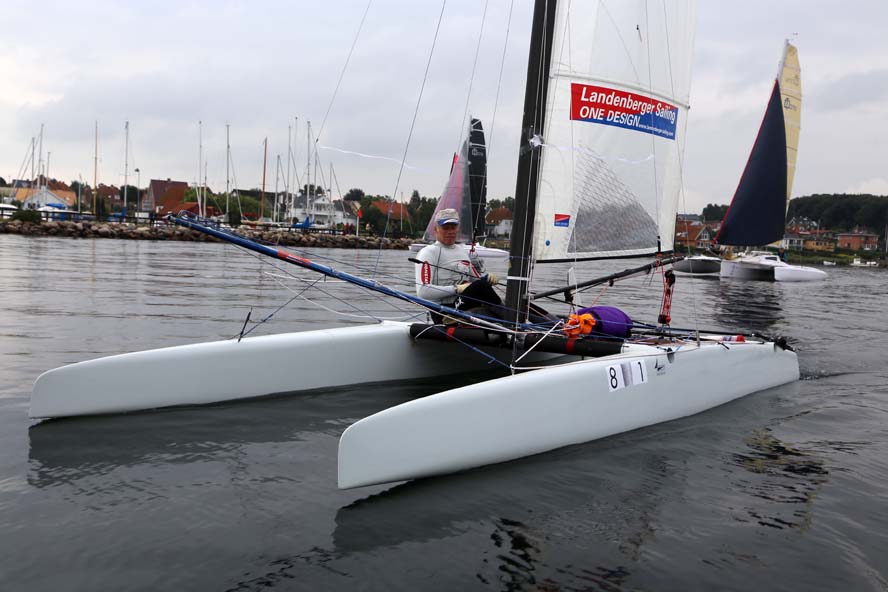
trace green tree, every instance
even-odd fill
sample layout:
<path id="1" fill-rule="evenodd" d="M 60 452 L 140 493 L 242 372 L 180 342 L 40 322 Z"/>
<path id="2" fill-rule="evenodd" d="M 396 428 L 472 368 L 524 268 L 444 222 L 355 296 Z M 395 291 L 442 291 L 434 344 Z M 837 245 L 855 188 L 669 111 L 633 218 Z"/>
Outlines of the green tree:
<path id="1" fill-rule="evenodd" d="M 359 188 L 352 188 L 347 192 L 343 198 L 344 201 L 360 201 L 365 195 L 364 191 Z"/>
<path id="2" fill-rule="evenodd" d="M 509 211 L 514 212 L 515 210 L 515 201 L 513 197 L 510 196 L 503 199 L 503 207 L 506 207 Z"/>
<path id="3" fill-rule="evenodd" d="M 701 216 L 705 221 L 712 222 L 723 220 L 728 209 L 729 205 L 719 205 L 709 203 L 703 210 Z"/>

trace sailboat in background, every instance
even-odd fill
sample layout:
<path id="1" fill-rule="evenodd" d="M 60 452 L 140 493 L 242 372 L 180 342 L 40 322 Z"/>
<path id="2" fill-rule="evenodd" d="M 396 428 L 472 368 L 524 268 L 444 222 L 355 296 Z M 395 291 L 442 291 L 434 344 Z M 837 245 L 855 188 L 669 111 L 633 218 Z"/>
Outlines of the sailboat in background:
<path id="1" fill-rule="evenodd" d="M 670 260 L 659 257 L 671 251 L 688 103 L 696 10 L 694 0 L 628 0 L 602 8 L 598 2 L 575 3 L 535 0 L 516 181 L 515 220 L 503 316 L 479 310 L 459 310 L 320 264 L 305 257 L 214 229 L 203 221 L 180 215 L 176 223 L 310 271 L 338 279 L 448 317 L 456 324 L 389 322 L 180 346 L 87 361 L 49 371 L 37 378 L 31 398 L 31 417 L 51 417 L 213 402 L 310 389 L 464 373 L 501 362 L 513 373 L 401 404 L 358 421 L 346 429 L 339 440 L 338 486 L 347 488 L 437 475 L 519 458 L 702 412 L 748 394 L 799 379 L 798 358 L 784 339 L 670 328 L 671 283 L 663 272 L 663 302 L 657 324 L 643 323 L 612 307 L 572 308 L 572 315 L 559 317 L 542 312 L 531 303 L 556 293 L 570 300 L 580 287 L 657 269 L 661 273 Z M 546 290 L 532 289 L 533 267 L 539 262 L 656 256 L 652 263 L 607 277 Z M 319 371 L 332 359 L 349 360 L 334 373 Z"/>
<path id="2" fill-rule="evenodd" d="M 502 258 L 508 256 L 508 251 L 476 244 L 486 235 L 485 222 L 486 215 L 487 169 L 487 157 L 485 139 L 482 123 L 479 119 L 471 118 L 468 134 L 458 154 L 454 155 L 447 184 L 443 193 L 439 199 L 423 236 L 423 241 L 412 244 L 409 249 L 414 253 L 436 240 L 434 219 L 437 213 L 444 209 L 454 209 L 460 213 L 460 224 L 458 242 L 483 258 Z"/>
<path id="3" fill-rule="evenodd" d="M 794 178 L 799 140 L 802 97 L 800 68 L 797 48 L 787 40 L 761 127 L 740 182 L 715 240 L 719 246 L 763 246 L 782 239 L 785 231 L 785 221 Z M 826 278 L 826 273 L 815 268 L 788 264 L 772 252 L 748 251 L 738 256 L 722 260 L 720 274 L 721 278 L 779 281 L 811 281 Z"/>

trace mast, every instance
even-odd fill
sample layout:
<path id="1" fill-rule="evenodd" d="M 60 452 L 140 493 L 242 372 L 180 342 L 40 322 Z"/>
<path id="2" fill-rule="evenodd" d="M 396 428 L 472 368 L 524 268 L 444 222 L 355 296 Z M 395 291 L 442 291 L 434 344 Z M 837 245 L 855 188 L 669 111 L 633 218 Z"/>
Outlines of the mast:
<path id="1" fill-rule="evenodd" d="M 311 200 L 309 196 L 311 192 L 310 182 L 311 184 L 311 126 L 310 121 L 307 121 L 307 154 L 306 177 L 306 184 L 305 197 L 306 195 L 305 209 L 307 214 L 307 218 L 311 219 L 311 214 L 313 213 Z"/>
<path id="2" fill-rule="evenodd" d="M 230 154 L 230 135 L 229 137 L 230 129 L 230 124 L 226 123 L 226 202 L 225 219 L 227 223 L 230 223 L 230 181 L 229 176 Z"/>
<path id="3" fill-rule="evenodd" d="M 509 320 L 517 324 L 522 323 L 526 315 L 524 311 L 529 284 L 538 180 L 541 151 L 540 145 L 544 124 L 544 119 L 556 5 L 556 0 L 535 0 L 532 30 L 529 51 L 524 110 L 519 148 L 518 167 L 515 196 L 515 208 L 509 255 L 510 259 L 505 304 L 510 313 L 514 310 L 515 317 Z"/>
<path id="4" fill-rule="evenodd" d="M 264 140 L 264 153 L 263 162 L 262 185 L 260 205 L 260 211 L 259 222 L 264 216 L 265 188 L 266 180 L 267 151 L 267 136 Z"/>
<path id="5" fill-rule="evenodd" d="M 127 215 L 127 194 L 128 172 L 128 153 L 129 131 L 129 123 L 127 120 L 125 123 L 125 160 L 124 183 L 124 193 L 123 216 L 124 222 Z"/>
<path id="6" fill-rule="evenodd" d="M 96 119 L 95 124 L 95 138 L 94 167 L 94 177 L 93 192 L 92 209 L 93 217 L 97 215 L 96 205 L 97 191 L 97 172 L 98 150 L 98 125 Z"/>
<path id="7" fill-rule="evenodd" d="M 292 128 L 288 124 L 288 143 L 287 166 L 284 191 L 284 207 L 286 211 L 281 218 L 289 218 L 289 209 L 287 205 L 289 201 L 290 187 L 290 173 L 292 157 Z"/>

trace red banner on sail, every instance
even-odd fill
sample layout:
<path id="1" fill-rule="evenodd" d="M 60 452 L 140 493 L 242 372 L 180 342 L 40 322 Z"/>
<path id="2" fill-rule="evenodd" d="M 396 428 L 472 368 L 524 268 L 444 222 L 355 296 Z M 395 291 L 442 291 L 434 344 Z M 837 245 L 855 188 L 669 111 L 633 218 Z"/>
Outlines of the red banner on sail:
<path id="1" fill-rule="evenodd" d="M 571 120 L 614 126 L 652 134 L 670 139 L 675 139 L 678 108 L 671 104 L 639 94 L 605 87 L 575 83 L 571 84 Z"/>

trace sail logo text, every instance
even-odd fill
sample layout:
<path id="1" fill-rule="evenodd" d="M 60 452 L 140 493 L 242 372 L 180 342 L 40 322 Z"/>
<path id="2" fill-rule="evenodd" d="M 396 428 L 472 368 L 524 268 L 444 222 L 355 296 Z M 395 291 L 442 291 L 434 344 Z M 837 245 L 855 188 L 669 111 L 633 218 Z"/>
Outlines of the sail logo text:
<path id="1" fill-rule="evenodd" d="M 571 83 L 571 120 L 615 126 L 651 134 L 670 139 L 675 139 L 678 110 L 676 106 L 641 95 L 626 91 L 577 83 Z"/>

